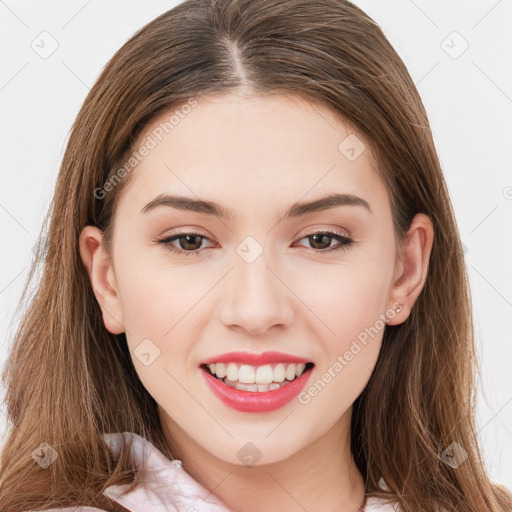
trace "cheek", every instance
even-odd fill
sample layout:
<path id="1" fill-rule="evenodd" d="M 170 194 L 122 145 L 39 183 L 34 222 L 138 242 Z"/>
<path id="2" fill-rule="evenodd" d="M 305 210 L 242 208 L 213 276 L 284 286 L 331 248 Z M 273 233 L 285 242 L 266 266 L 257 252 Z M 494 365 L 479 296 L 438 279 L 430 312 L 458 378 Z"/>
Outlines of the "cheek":
<path id="1" fill-rule="evenodd" d="M 365 278 L 361 277 L 355 283 L 349 294 L 342 299 L 343 305 L 343 314 L 338 313 L 339 322 L 337 326 L 339 335 L 343 340 L 355 338 L 367 330 L 376 327 L 380 330 L 382 329 L 381 323 L 385 299 L 387 295 L 387 289 L 376 275 L 374 279 L 369 272 Z"/>
<path id="2" fill-rule="evenodd" d="M 193 320 L 201 309 L 196 304 L 201 296 L 197 294 L 201 288 L 200 283 L 191 282 L 179 271 L 154 265 L 147 265 L 140 258 L 119 271 L 118 287 L 120 292 L 128 346 L 135 369 L 142 383 L 149 393 L 159 404 L 163 404 L 167 407 L 178 406 L 185 410 L 186 402 L 180 383 L 190 381 L 192 369 L 188 365 L 193 344 L 191 341 L 199 336 L 195 329 Z"/>
<path id="3" fill-rule="evenodd" d="M 145 266 L 141 267 L 123 275 L 118 284 L 127 334 L 133 339 L 140 337 L 161 337 L 164 332 L 170 328 L 170 322 L 173 316 L 172 311 L 176 301 L 172 299 L 172 288 L 165 286 L 162 275 L 158 277 L 150 271 L 144 271 Z"/>
<path id="4" fill-rule="evenodd" d="M 308 298 L 304 301 L 310 308 L 323 321 L 326 335 L 322 338 L 331 340 L 332 349 L 339 349 L 366 328 L 373 326 L 385 311 L 387 297 L 389 289 L 389 282 L 388 269 L 385 265 L 375 264 L 347 265 L 322 272 L 315 273 L 314 277 L 306 281 L 302 280 L 303 287 L 303 296 Z"/>
<path id="5" fill-rule="evenodd" d="M 204 296 L 207 290 L 205 286 L 205 276 L 197 272 L 193 266 L 178 268 L 165 264 L 156 264 L 135 256 L 118 270 L 118 281 L 128 345 L 135 368 L 141 380 L 150 393 L 156 398 L 163 388 L 171 394 L 178 393 L 180 388 L 174 377 L 180 382 L 193 379 L 196 368 L 194 360 L 194 342 L 201 337 L 201 320 L 208 316 L 206 309 L 208 302 Z"/>
<path id="6" fill-rule="evenodd" d="M 134 256 L 118 271 L 119 277 L 118 284 L 124 317 L 127 330 L 137 334 L 147 336 L 151 334 L 161 338 L 172 330 L 179 328 L 180 323 L 187 323 L 186 314 L 202 296 L 198 292 L 204 288 L 204 280 L 195 271 L 164 264 L 155 264 L 154 260 L 144 261 L 143 257 Z"/>
<path id="7" fill-rule="evenodd" d="M 315 273 L 315 277 L 302 282 L 304 290 L 309 289 L 307 304 L 321 321 L 316 323 L 316 336 L 322 356 L 317 372 L 318 385 L 314 387 L 323 391 L 316 404 L 327 411 L 329 402 L 338 404 L 332 411 L 333 417 L 347 409 L 364 388 L 370 377 L 379 355 L 385 325 L 384 316 L 389 286 L 391 267 L 383 257 L 359 258 L 341 266 L 328 269 L 323 273 Z"/>
<path id="8" fill-rule="evenodd" d="M 385 325 L 381 315 L 381 301 L 377 300 L 373 286 L 364 287 L 360 281 L 357 288 L 351 293 L 348 284 L 342 297 L 333 298 L 327 316 L 330 320 L 330 328 L 335 332 L 326 343 L 325 351 L 329 355 L 325 367 L 326 371 L 340 375 L 337 380 L 342 382 L 357 393 L 349 393 L 353 400 L 363 388 L 370 376 L 377 359 L 381 344 L 383 330 Z"/>
<path id="9" fill-rule="evenodd" d="M 365 272 L 350 272 L 346 268 L 337 272 L 338 277 L 331 276 L 330 283 L 340 283 L 334 286 L 331 284 L 327 292 L 316 296 L 315 304 L 311 307 L 323 321 L 318 329 L 316 337 L 321 348 L 321 359 L 315 371 L 315 377 L 299 397 L 299 403 L 305 406 L 308 415 L 322 417 L 325 428 L 337 422 L 346 412 L 364 389 L 373 371 L 380 351 L 383 333 L 385 326 L 382 307 L 386 294 L 386 282 L 367 267 Z"/>

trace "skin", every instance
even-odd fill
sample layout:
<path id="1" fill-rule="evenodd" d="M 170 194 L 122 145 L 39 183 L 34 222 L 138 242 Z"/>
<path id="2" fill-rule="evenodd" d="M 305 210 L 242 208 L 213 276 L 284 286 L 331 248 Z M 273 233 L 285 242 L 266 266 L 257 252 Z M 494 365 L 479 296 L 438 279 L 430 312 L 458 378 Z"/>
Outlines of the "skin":
<path id="1" fill-rule="evenodd" d="M 257 353 L 273 349 L 300 356 L 316 363 L 309 383 L 319 380 L 365 328 L 371 326 L 397 302 L 404 306 L 399 314 L 388 316 L 390 325 L 405 321 L 424 284 L 433 238 L 433 226 L 427 215 L 416 215 L 397 259 L 389 195 L 372 165 L 369 147 L 352 162 L 337 147 L 352 131 L 325 108 L 288 95 L 258 97 L 239 94 L 198 98 L 198 105 L 138 164 L 115 212 L 112 260 L 105 255 L 100 229 L 87 225 L 80 235 L 80 251 L 103 315 L 105 326 L 112 333 L 125 332 L 135 368 L 144 386 L 158 403 L 161 423 L 172 455 L 183 461 L 183 468 L 234 511 L 287 510 L 355 511 L 363 504 L 364 483 L 350 453 L 350 421 L 352 405 L 365 386 L 375 366 L 381 346 L 383 327 L 307 405 L 294 400 L 280 409 L 265 413 L 244 413 L 229 408 L 208 390 L 198 365 L 208 357 L 239 349 Z M 222 219 L 163 206 L 142 214 L 143 207 L 162 192 L 218 202 L 236 213 L 235 219 Z M 280 218 L 293 202 L 313 200 L 334 192 L 349 193 L 366 199 L 372 210 L 346 205 L 291 219 Z M 178 233 L 200 232 L 208 238 L 175 240 L 171 245 L 183 251 L 199 249 L 199 255 L 176 255 L 154 240 Z M 247 236 L 252 236 L 264 251 L 256 260 L 248 264 L 235 250 Z M 325 251 L 340 245 L 336 238 L 311 240 L 313 233 L 335 229 L 348 234 L 356 243 L 343 250 Z M 160 355 L 146 367 L 132 351 L 147 337 L 160 349 Z M 253 467 L 245 466 L 236 453 L 250 440 L 262 455 Z M 152 122 L 144 136 L 161 123 L 168 114 Z"/>

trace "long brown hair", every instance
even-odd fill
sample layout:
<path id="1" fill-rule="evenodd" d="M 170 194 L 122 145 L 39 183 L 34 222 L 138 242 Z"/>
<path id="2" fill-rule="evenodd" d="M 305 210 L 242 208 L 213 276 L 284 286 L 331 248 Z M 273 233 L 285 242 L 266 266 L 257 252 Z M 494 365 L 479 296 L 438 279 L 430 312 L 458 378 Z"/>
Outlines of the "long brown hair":
<path id="1" fill-rule="evenodd" d="M 477 362 L 475 357 L 471 300 L 461 241 L 424 107 L 407 69 L 376 23 L 357 7 L 345 0 L 186 0 L 139 30 L 112 58 L 89 93 L 73 125 L 57 182 L 54 197 L 41 233 L 45 241 L 32 266 L 22 298 L 27 303 L 3 375 L 10 426 L 0 468 L 0 509 L 5 512 L 55 506 L 86 504 L 112 510 L 122 509 L 100 495 L 105 486 L 136 481 L 137 473 L 130 469 L 126 450 L 114 461 L 100 433 L 130 431 L 140 434 L 165 452 L 165 443 L 158 417 L 156 403 L 140 382 L 130 358 L 124 333 L 116 336 L 107 331 L 78 248 L 78 236 L 86 224 L 103 228 L 107 241 L 111 240 L 113 215 L 118 197 L 131 178 L 130 172 L 114 186 L 104 186 L 124 165 L 150 120 L 208 94 L 228 94 L 242 87 L 253 93 L 291 93 L 324 105 L 346 122 L 369 144 L 378 164 L 378 171 L 389 192 L 397 241 L 403 238 L 414 215 L 421 212 L 432 218 L 434 238 L 426 283 L 407 320 L 400 325 L 386 326 L 380 356 L 367 386 L 354 403 L 351 430 L 351 449 L 365 482 L 367 494 L 398 500 L 404 512 L 450 511 L 511 511 L 512 497 L 505 487 L 489 482 L 478 446 L 474 420 Z M 59 457 L 45 470 L 30 456 L 45 441 L 57 451 Z M 441 455 L 454 443 L 463 448 L 468 458 L 455 469 Z M 28 290 L 42 268 L 31 297 Z M 390 490 L 378 487 L 382 476 Z"/>

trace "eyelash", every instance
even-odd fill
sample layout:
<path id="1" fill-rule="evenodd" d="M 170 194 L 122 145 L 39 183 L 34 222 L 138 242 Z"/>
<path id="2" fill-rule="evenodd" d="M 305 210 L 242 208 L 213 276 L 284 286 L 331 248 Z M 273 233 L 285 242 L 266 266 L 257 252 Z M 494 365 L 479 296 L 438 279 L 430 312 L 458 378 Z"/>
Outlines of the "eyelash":
<path id="1" fill-rule="evenodd" d="M 347 250 L 355 241 L 340 232 L 334 231 L 317 231 L 306 235 L 299 240 L 311 237 L 315 235 L 323 235 L 337 240 L 341 243 L 339 245 L 329 249 L 309 249 L 315 253 L 322 253 L 331 252 L 339 250 Z M 196 232 L 183 232 L 161 239 L 155 240 L 156 242 L 165 246 L 169 252 L 185 256 L 196 255 L 202 250 L 188 251 L 177 249 L 171 245 L 171 242 L 187 235 L 196 236 L 210 240 L 206 235 Z"/>

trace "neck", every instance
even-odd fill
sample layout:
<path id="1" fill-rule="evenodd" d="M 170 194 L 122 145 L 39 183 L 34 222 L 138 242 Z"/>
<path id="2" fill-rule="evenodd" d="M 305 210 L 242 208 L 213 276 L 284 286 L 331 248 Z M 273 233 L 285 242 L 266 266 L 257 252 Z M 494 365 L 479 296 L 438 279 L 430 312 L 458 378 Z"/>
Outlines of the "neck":
<path id="1" fill-rule="evenodd" d="M 234 464 L 219 459 L 195 443 L 164 413 L 160 413 L 163 431 L 171 453 L 183 462 L 183 468 L 198 482 L 221 500 L 234 512 L 258 512 L 262 510 L 287 510 L 287 512 L 304 512 L 304 510 L 322 510 L 326 512 L 357 512 L 363 508 L 364 498 L 364 484 L 362 476 L 357 468 L 350 451 L 350 409 L 331 429 L 298 452 L 285 459 L 272 464 L 249 466 Z"/>

